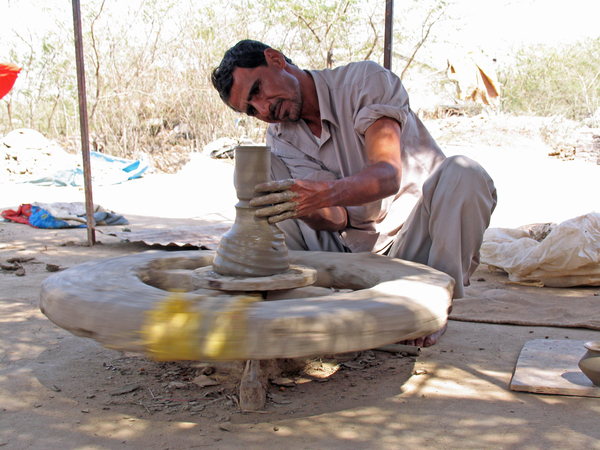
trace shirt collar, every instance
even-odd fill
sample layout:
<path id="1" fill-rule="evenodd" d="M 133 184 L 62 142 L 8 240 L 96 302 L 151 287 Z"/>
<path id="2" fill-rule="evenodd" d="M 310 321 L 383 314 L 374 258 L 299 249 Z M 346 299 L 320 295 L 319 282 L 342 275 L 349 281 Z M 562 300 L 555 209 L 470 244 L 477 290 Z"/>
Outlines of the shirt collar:
<path id="1" fill-rule="evenodd" d="M 321 115 L 321 121 L 327 121 L 336 126 L 338 126 L 337 118 L 331 109 L 332 101 L 328 85 L 322 73 L 322 70 L 310 70 L 306 71 L 311 75 L 315 83 L 318 98 L 320 117 Z"/>

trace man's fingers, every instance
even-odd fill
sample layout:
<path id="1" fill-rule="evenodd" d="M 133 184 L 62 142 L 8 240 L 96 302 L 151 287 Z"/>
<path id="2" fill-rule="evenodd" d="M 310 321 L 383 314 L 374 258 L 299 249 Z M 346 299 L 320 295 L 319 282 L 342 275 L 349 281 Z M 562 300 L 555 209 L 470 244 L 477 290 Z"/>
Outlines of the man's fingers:
<path id="1" fill-rule="evenodd" d="M 257 217 L 270 217 L 279 215 L 286 212 L 290 212 L 294 215 L 289 217 L 294 217 L 297 213 L 295 209 L 298 204 L 297 202 L 287 202 L 285 203 L 280 203 L 276 205 L 264 208 L 259 209 L 254 212 Z"/>
<path id="2" fill-rule="evenodd" d="M 255 192 L 277 192 L 284 191 L 288 190 L 291 186 L 295 184 L 295 179 L 287 179 L 285 180 L 280 180 L 262 183 L 255 186 Z"/>
<path id="3" fill-rule="evenodd" d="M 288 190 L 283 192 L 270 194 L 264 196 L 256 197 L 250 200 L 249 204 L 253 207 L 269 205 L 282 203 L 287 202 L 295 198 L 298 194 Z"/>
<path id="4" fill-rule="evenodd" d="M 293 211 L 288 211 L 282 214 L 275 216 L 269 217 L 268 220 L 269 223 L 274 224 L 278 222 L 296 217 L 297 213 L 295 210 Z"/>
<path id="5" fill-rule="evenodd" d="M 272 192 L 269 194 L 253 198 L 249 201 L 250 206 L 255 207 L 268 206 L 255 210 L 256 217 L 264 218 L 268 218 L 268 222 L 272 224 L 298 216 L 296 209 L 299 203 L 292 200 L 299 196 L 298 194 L 289 190 L 296 182 L 292 179 L 267 182 L 255 186 L 255 192 Z"/>

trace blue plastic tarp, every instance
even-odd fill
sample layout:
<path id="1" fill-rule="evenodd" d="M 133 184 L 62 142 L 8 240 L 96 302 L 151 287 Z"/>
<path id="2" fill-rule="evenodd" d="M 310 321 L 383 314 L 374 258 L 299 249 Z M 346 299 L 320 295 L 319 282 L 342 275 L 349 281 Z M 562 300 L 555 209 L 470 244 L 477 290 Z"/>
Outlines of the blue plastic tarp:
<path id="1" fill-rule="evenodd" d="M 140 177 L 149 167 L 149 162 L 145 156 L 136 161 L 115 157 L 92 151 L 90 154 L 90 160 L 92 176 L 92 180 L 95 184 L 102 185 L 117 184 Z M 50 175 L 34 180 L 27 182 L 41 185 L 68 186 L 84 186 L 84 181 L 83 170 L 76 166 L 58 171 Z"/>

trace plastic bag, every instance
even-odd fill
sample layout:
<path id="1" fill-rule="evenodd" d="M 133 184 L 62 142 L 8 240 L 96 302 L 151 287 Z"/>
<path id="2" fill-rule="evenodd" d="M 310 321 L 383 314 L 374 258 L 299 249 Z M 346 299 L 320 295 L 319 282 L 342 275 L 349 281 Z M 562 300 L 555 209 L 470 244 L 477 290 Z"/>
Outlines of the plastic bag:
<path id="1" fill-rule="evenodd" d="M 553 287 L 568 287 L 584 285 L 593 286 L 600 286 L 600 213 L 590 213 L 564 222 L 558 225 L 550 224 L 525 226 L 519 229 L 493 228 L 486 231 L 481 249 L 481 263 L 502 269 L 509 274 L 509 280 L 516 282 L 536 282 Z"/>

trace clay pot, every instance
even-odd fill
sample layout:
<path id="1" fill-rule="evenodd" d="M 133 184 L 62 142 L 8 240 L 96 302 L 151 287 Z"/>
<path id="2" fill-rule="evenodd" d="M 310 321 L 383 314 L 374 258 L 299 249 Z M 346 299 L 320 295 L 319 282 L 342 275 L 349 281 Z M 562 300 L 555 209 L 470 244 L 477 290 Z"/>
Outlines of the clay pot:
<path id="1" fill-rule="evenodd" d="M 213 270 L 218 274 L 227 276 L 260 277 L 273 275 L 289 270 L 289 258 L 284 235 L 275 225 L 269 224 L 266 218 L 257 218 L 254 214 L 255 208 L 249 206 L 249 202 L 256 194 L 254 187 L 259 183 L 270 181 L 271 166 L 270 147 L 254 145 L 235 147 L 235 159 L 236 163 L 235 178 L 236 195 L 240 201 L 236 204 L 236 217 L 232 228 L 222 236 L 213 264 Z"/>
<path id="2" fill-rule="evenodd" d="M 600 387 L 600 341 L 591 341 L 584 344 L 584 346 L 587 350 L 586 354 L 581 359 L 578 364 L 582 372 L 591 380 L 593 384 Z"/>

